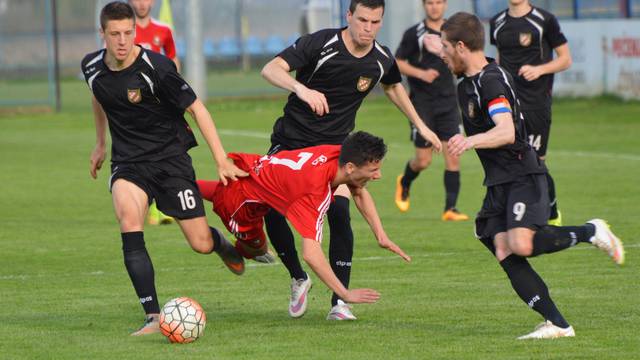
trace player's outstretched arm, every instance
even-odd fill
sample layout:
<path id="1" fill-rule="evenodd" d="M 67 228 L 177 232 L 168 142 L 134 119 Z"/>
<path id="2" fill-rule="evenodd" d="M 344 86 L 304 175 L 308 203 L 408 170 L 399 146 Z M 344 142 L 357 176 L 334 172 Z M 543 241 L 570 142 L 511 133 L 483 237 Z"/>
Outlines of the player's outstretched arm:
<path id="1" fill-rule="evenodd" d="M 434 148 L 437 152 L 441 151 L 442 145 L 436 134 L 428 128 L 419 116 L 409 98 L 404 87 L 401 83 L 397 83 L 389 85 L 382 84 L 385 94 L 405 115 L 412 123 L 416 128 L 422 137 L 431 142 Z"/>
<path id="2" fill-rule="evenodd" d="M 454 156 L 460 156 L 466 151 L 472 149 L 479 149 L 496 148 L 505 145 L 514 143 L 515 139 L 515 129 L 511 113 L 500 113 L 491 117 L 496 126 L 486 132 L 467 137 L 457 134 L 450 139 L 448 143 L 448 153 Z"/>
<path id="3" fill-rule="evenodd" d="M 439 77 L 439 72 L 436 70 L 431 68 L 427 69 L 422 69 L 414 66 L 410 64 L 407 60 L 396 58 L 396 62 L 400 71 L 403 75 L 419 79 L 427 83 L 432 83 L 435 79 Z"/>
<path id="4" fill-rule="evenodd" d="M 235 180 L 239 177 L 245 177 L 249 174 L 238 168 L 228 159 L 219 137 L 216 127 L 209 112 L 200 100 L 197 99 L 186 109 L 195 120 L 209 147 L 216 162 L 220 179 L 225 186 L 228 183 L 227 179 Z"/>
<path id="5" fill-rule="evenodd" d="M 96 130 L 96 144 L 90 156 L 90 174 L 95 180 L 97 177 L 97 171 L 100 170 L 105 159 L 106 155 L 106 138 L 107 118 L 103 108 L 94 96 L 92 96 L 92 105 Z"/>
<path id="6" fill-rule="evenodd" d="M 397 254 L 406 261 L 410 262 L 411 258 L 397 245 L 389 239 L 383 227 L 374 202 L 373 198 L 366 188 L 360 188 L 350 187 L 351 193 L 357 208 L 369 225 L 377 240 L 379 246 Z"/>
<path id="7" fill-rule="evenodd" d="M 348 303 L 374 303 L 380 298 L 380 294 L 376 291 L 372 289 L 346 289 L 333 272 L 322 250 L 320 242 L 307 238 L 303 238 L 303 258 L 321 280 L 344 301 Z"/>
<path id="8" fill-rule="evenodd" d="M 267 81 L 273 85 L 288 91 L 293 92 L 302 100 L 309 105 L 312 111 L 321 117 L 329 112 L 329 107 L 325 96 L 320 92 L 308 88 L 299 82 L 288 73 L 292 70 L 288 63 L 280 57 L 276 57 L 263 67 L 261 74 Z"/>

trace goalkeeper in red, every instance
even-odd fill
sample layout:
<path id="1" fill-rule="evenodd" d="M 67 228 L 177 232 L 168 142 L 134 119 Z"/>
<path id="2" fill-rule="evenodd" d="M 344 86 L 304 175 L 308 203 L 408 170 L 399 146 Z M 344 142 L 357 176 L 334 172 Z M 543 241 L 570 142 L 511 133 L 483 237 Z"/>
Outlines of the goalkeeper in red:
<path id="1" fill-rule="evenodd" d="M 357 207 L 371 228 L 380 246 L 389 250 L 410 262 L 410 257 L 388 238 L 383 228 L 372 198 L 365 186 L 368 181 L 380 179 L 382 160 L 386 153 L 386 146 L 382 139 L 364 132 L 357 132 L 348 136 L 342 145 L 323 145 L 288 151 L 281 151 L 275 155 L 239 154 L 228 154 L 239 168 L 249 172 L 250 176 L 230 183 L 226 187 L 217 181 L 197 181 L 203 197 L 213 202 L 213 209 L 220 217 L 227 228 L 237 238 L 236 249 L 248 259 L 266 253 L 267 247 L 263 226 L 263 217 L 272 207 L 284 215 L 303 238 L 303 258 L 324 283 L 347 303 L 373 303 L 379 299 L 379 294 L 374 289 L 347 289 L 336 277 L 323 253 L 321 245 L 324 216 L 333 199 L 333 193 L 339 185 L 346 184 L 350 189 Z"/>

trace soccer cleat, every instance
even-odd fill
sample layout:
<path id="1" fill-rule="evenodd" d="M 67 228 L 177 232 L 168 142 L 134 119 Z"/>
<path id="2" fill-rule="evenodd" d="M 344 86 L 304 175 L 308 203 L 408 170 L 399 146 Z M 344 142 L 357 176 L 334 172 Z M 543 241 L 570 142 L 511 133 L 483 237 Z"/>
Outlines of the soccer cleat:
<path id="1" fill-rule="evenodd" d="M 174 222 L 174 218 L 170 216 L 166 215 L 162 212 L 158 210 L 158 220 L 159 224 L 164 225 L 171 224 Z"/>
<path id="2" fill-rule="evenodd" d="M 241 275 L 245 272 L 245 267 L 244 258 L 240 255 L 236 249 L 224 236 L 218 229 L 211 228 L 216 231 L 220 238 L 220 249 L 213 249 L 220 257 L 229 270 L 233 273 L 237 275 Z"/>
<path id="3" fill-rule="evenodd" d="M 292 278 L 291 289 L 291 294 L 289 308 L 289 315 L 294 318 L 302 317 L 305 313 L 307 308 L 308 298 L 308 293 L 312 286 L 312 282 L 311 278 L 307 274 L 307 279 L 298 279 Z"/>
<path id="4" fill-rule="evenodd" d="M 357 320 L 356 316 L 351 312 L 351 306 L 347 304 L 341 300 L 337 300 L 337 305 L 333 306 L 327 316 L 326 320 Z"/>
<path id="5" fill-rule="evenodd" d="M 552 339 L 564 337 L 575 337 L 575 332 L 572 326 L 570 326 L 567 328 L 562 328 L 554 325 L 551 321 L 547 320 L 539 325 L 534 329 L 534 331 L 526 335 L 521 336 L 517 338 L 518 340 L 535 339 Z"/>
<path id="6" fill-rule="evenodd" d="M 160 213 L 156 206 L 155 202 L 150 205 L 148 210 L 147 221 L 149 225 L 159 225 L 160 223 L 160 217 L 159 213 Z"/>
<path id="7" fill-rule="evenodd" d="M 273 264 L 277 263 L 276 258 L 272 251 L 268 248 L 266 253 L 262 255 L 258 255 L 253 258 L 256 262 L 258 262 L 266 264 Z"/>
<path id="8" fill-rule="evenodd" d="M 148 314 L 141 328 L 131 334 L 131 336 L 138 336 L 156 333 L 160 333 L 159 320 L 159 314 Z"/>
<path id="9" fill-rule="evenodd" d="M 595 227 L 595 234 L 590 240 L 591 243 L 598 248 L 608 253 L 608 254 L 616 264 L 621 265 L 625 262 L 625 253 L 623 245 L 619 238 L 616 237 L 611 231 L 608 224 L 603 219 L 593 219 L 587 222 Z"/>
<path id="10" fill-rule="evenodd" d="M 559 215 L 555 218 L 549 219 L 548 221 L 548 225 L 557 226 L 559 227 L 562 226 L 562 215 L 560 211 L 558 209 L 557 214 Z"/>
<path id="11" fill-rule="evenodd" d="M 409 196 L 409 188 L 404 187 L 401 181 L 404 175 L 398 175 L 396 183 L 395 202 L 396 205 L 401 212 L 405 212 L 409 210 L 410 205 Z"/>
<path id="12" fill-rule="evenodd" d="M 451 208 L 443 213 L 442 216 L 442 221 L 464 221 L 469 220 L 469 216 L 460 212 L 455 208 Z"/>

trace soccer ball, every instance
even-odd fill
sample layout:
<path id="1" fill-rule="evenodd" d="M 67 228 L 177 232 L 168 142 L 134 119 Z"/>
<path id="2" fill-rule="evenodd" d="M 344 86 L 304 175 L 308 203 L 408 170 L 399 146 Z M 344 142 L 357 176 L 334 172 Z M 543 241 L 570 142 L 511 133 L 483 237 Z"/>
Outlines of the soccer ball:
<path id="1" fill-rule="evenodd" d="M 164 305 L 160 313 L 160 318 L 159 322 L 161 332 L 173 343 L 190 343 L 201 337 L 204 331 L 206 322 L 206 316 L 201 306 L 193 299 L 186 297 L 179 297 L 171 300 Z"/>

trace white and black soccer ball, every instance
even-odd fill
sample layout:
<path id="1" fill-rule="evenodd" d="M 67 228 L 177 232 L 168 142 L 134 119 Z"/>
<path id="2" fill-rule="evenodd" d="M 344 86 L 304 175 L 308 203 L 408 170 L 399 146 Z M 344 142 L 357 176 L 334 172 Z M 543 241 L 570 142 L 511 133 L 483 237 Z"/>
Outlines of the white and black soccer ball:
<path id="1" fill-rule="evenodd" d="M 171 300 L 165 304 L 161 310 L 159 323 L 161 332 L 173 343 L 190 343 L 201 337 L 204 331 L 206 322 L 206 316 L 202 308 L 199 303 L 192 299 L 187 297 L 180 297 Z"/>

